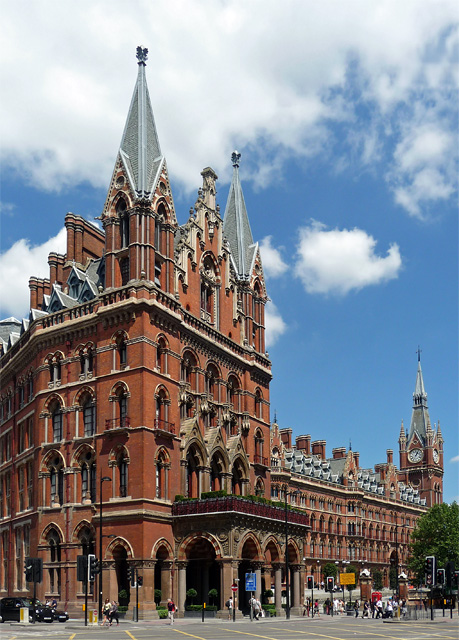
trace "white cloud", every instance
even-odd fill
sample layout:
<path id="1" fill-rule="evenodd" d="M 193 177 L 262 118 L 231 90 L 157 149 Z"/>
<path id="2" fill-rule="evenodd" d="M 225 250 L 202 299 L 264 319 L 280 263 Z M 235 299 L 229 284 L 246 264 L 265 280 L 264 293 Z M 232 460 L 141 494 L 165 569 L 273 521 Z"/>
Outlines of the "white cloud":
<path id="1" fill-rule="evenodd" d="M 49 277 L 48 254 L 52 251 L 65 254 L 66 248 L 66 231 L 64 227 L 58 234 L 39 246 L 32 246 L 28 239 L 21 239 L 15 243 L 6 251 L 0 255 L 0 272 L 2 276 L 0 280 L 0 292 L 1 308 L 0 317 L 13 316 L 18 318 L 27 317 L 30 306 L 28 282 L 31 275 L 42 277 Z"/>
<path id="2" fill-rule="evenodd" d="M 288 265 L 283 260 L 279 249 L 277 249 L 271 245 L 272 236 L 267 236 L 260 241 L 260 249 L 264 272 L 267 277 L 277 277 L 283 275 L 288 269 Z"/>
<path id="3" fill-rule="evenodd" d="M 326 226 L 313 220 L 310 225 L 299 230 L 299 239 L 295 269 L 295 275 L 300 278 L 306 291 L 310 293 L 345 295 L 352 290 L 359 290 L 366 286 L 375 285 L 397 277 L 402 264 L 399 248 L 395 243 L 391 245 L 385 258 L 375 254 L 376 240 L 361 229 L 327 230 Z"/>
<path id="4" fill-rule="evenodd" d="M 265 307 L 266 346 L 268 348 L 275 344 L 275 343 L 282 334 L 286 332 L 287 326 L 274 303 L 270 300 Z"/>
<path id="5" fill-rule="evenodd" d="M 150 48 L 147 76 L 162 147 L 173 175 L 186 190 L 197 188 L 202 167 L 212 165 L 224 181 L 230 178 L 229 154 L 234 147 L 251 152 L 243 155 L 242 174 L 262 187 L 280 173 L 289 158 L 313 159 L 324 155 L 339 162 L 353 150 L 356 161 L 367 167 L 377 164 L 379 173 L 386 176 L 398 202 L 412 213 L 449 196 L 455 184 L 450 168 L 456 128 L 455 81 L 455 52 L 457 45 L 457 8 L 455 0 L 418 1 L 381 0 L 376 4 L 363 0 L 344 3 L 329 1 L 264 0 L 262 13 L 258 2 L 188 0 L 133 0 L 127 13 L 124 1 L 111 0 L 109 11 L 104 0 L 51 3 L 46 0 L 6 2 L 2 10 L 3 42 L 0 83 L 9 89 L 2 96 L 0 120 L 4 168 L 14 168 L 40 188 L 57 189 L 86 180 L 97 186 L 107 187 L 135 79 L 134 47 L 140 43 Z M 437 170 L 443 187 L 435 191 L 417 178 L 416 150 L 423 158 L 422 170 Z M 421 112 L 431 109 L 431 136 L 413 137 Z M 338 138 L 335 128 L 344 122 L 350 138 Z M 361 138 L 360 145 L 352 147 L 352 136 Z"/>
<path id="6" fill-rule="evenodd" d="M 452 463 L 459 463 L 459 455 L 452 457 L 449 462 Z"/>
<path id="7" fill-rule="evenodd" d="M 15 203 L 0 201 L 0 214 L 3 215 L 10 216 L 10 217 L 14 215 L 14 210 L 15 212 L 16 207 Z"/>

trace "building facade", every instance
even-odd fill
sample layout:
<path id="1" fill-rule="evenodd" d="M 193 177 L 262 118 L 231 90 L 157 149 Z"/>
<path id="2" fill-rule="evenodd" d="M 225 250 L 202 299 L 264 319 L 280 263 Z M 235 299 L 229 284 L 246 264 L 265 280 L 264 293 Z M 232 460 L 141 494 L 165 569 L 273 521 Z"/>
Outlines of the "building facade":
<path id="1" fill-rule="evenodd" d="M 30 278 L 30 319 L 0 321 L 2 387 L 0 407 L 0 596 L 31 594 L 23 571 L 26 556 L 43 558 L 44 580 L 38 587 L 39 598 L 54 597 L 74 612 L 80 611 L 85 595 L 76 575 L 77 555 L 102 552 L 103 596 L 133 603 L 128 571 L 135 568 L 144 581 L 139 593 L 140 616 L 154 616 L 155 590 L 161 590 L 162 602 L 172 596 L 183 612 L 188 588 L 197 589 L 196 602 L 209 601 L 208 590 L 217 589 L 220 608 L 231 592 L 231 585 L 239 580 L 239 607 L 245 607 L 244 573 L 257 573 L 257 595 L 274 586 L 276 607 L 281 613 L 281 593 L 288 570 L 291 604 L 299 612 L 303 600 L 305 575 L 313 571 L 319 580 L 324 562 L 348 560 L 385 570 L 405 563 L 409 534 L 419 516 L 442 497 L 443 442 L 440 427 L 432 430 L 419 361 L 411 431 L 400 433 L 400 470 L 394 466 L 392 450 L 375 470 L 360 469 L 358 453 L 334 448 L 332 458 L 326 458 L 326 443 L 303 435 L 291 443 L 292 431 L 270 423 L 269 389 L 272 367 L 265 348 L 265 306 L 268 299 L 258 244 L 253 240 L 239 176 L 240 153 L 232 154 L 233 176 L 223 217 L 216 201 L 216 172 L 204 168 L 195 204 L 185 225 L 178 224 L 166 163 L 160 147 L 145 77 L 147 50 L 139 47 L 137 80 L 99 228 L 74 213 L 66 214 L 67 252 L 49 254 L 49 279 Z M 91 585 L 90 602 L 98 601 L 99 585 Z"/>

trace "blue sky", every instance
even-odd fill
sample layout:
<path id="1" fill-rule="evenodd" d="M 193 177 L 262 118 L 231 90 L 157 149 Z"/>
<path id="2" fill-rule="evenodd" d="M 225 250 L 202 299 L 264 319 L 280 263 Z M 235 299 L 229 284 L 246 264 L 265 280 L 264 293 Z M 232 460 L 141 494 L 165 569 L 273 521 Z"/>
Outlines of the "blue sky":
<path id="1" fill-rule="evenodd" d="M 458 10 L 455 2 L 443 1 L 294 1 L 274 2 L 134 1 L 129 3 L 82 0 L 78 3 L 17 0 L 4 6 L 5 41 L 0 69 L 2 86 L 8 88 L 0 106 L 2 150 L 0 289 L 1 317 L 27 314 L 28 276 L 45 275 L 47 252 L 63 249 L 61 228 L 67 210 L 92 219 L 101 212 L 136 77 L 135 46 L 149 47 L 147 78 L 162 149 L 168 163 L 179 221 L 184 223 L 201 182 L 201 168 L 211 165 L 220 177 L 218 199 L 223 212 L 231 174 L 230 154 L 236 147 L 242 154 L 240 171 L 254 238 L 260 242 L 271 303 L 268 316 L 269 352 L 273 366 L 271 405 L 281 427 L 327 441 L 327 454 L 340 445 L 360 451 L 361 464 L 368 467 L 385 460 L 387 448 L 394 449 L 396 463 L 401 419 L 409 427 L 416 371 L 416 351 L 419 344 L 432 423 L 440 420 L 445 442 L 445 500 L 458 497 L 458 299 L 457 156 Z"/>

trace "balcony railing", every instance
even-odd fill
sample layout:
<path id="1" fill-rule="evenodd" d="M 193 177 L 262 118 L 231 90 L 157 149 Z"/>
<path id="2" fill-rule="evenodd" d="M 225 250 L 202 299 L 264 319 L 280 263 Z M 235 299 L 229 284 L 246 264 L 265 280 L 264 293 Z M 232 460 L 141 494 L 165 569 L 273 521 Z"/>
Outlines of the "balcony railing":
<path id="1" fill-rule="evenodd" d="M 234 497 L 224 497 L 220 498 L 212 498 L 201 500 L 188 500 L 173 503 L 172 508 L 172 515 L 177 516 L 206 514 L 218 512 L 238 512 L 271 519 L 285 521 L 285 509 L 283 508 L 251 501 L 252 500 Z M 309 526 L 309 515 L 292 510 L 288 510 L 288 522 L 292 524 L 299 524 L 305 526 Z"/>
<path id="2" fill-rule="evenodd" d="M 120 428 L 130 428 L 130 418 L 127 416 L 123 417 L 120 417 L 112 419 L 107 419 L 105 422 L 105 430 L 108 430 Z"/>
<path id="3" fill-rule="evenodd" d="M 171 423 L 159 418 L 155 418 L 154 423 L 154 430 L 158 430 L 172 434 L 175 434 L 175 423 Z"/>
<path id="4" fill-rule="evenodd" d="M 263 465 L 267 467 L 268 465 L 268 458 L 257 454 L 255 454 L 254 457 L 254 464 L 256 464 Z"/>

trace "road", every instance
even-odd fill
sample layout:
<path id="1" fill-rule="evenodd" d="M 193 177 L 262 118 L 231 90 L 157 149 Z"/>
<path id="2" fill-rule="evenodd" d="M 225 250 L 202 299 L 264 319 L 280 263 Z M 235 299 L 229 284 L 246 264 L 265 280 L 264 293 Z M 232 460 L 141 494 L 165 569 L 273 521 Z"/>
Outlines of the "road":
<path id="1" fill-rule="evenodd" d="M 155 639 L 168 640 L 172 638 L 176 640 L 348 640 L 378 640 L 382 639 L 401 640 L 459 640 L 459 620 L 456 612 L 454 618 L 438 618 L 432 622 L 428 620 L 396 623 L 346 617 L 331 618 L 327 616 L 317 619 L 293 618 L 289 621 L 283 620 L 267 619 L 251 622 L 245 619 L 234 623 L 225 620 L 193 621 L 182 619 L 176 621 L 172 627 L 166 621 L 142 622 L 137 623 L 122 621 L 119 627 L 106 628 L 96 627 L 84 627 L 80 621 L 70 621 L 65 624 L 54 623 L 50 625 L 43 624 L 23 626 L 6 623 L 0 626 L 0 636 L 2 640 L 14 640 L 39 638 L 43 640 L 99 640 L 108 636 L 113 640 L 146 640 Z"/>

